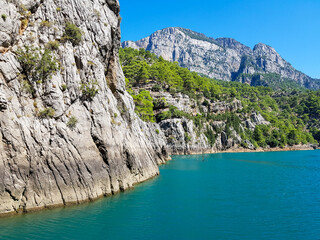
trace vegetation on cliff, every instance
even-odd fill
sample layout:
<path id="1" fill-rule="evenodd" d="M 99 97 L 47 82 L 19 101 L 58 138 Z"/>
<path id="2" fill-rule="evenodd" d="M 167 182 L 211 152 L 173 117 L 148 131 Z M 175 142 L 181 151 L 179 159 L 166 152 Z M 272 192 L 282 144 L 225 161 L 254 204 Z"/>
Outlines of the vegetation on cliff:
<path id="1" fill-rule="evenodd" d="M 143 49 L 137 50 L 130 48 L 120 49 L 120 58 L 126 78 L 128 90 L 137 104 L 136 111 L 144 121 L 161 121 L 166 119 L 186 117 L 193 120 L 198 129 L 204 132 L 212 145 L 217 135 L 223 131 L 229 136 L 234 129 L 241 137 L 243 146 L 246 147 L 246 140 L 250 141 L 255 147 L 283 147 L 287 145 L 293 145 L 311 143 L 315 143 L 320 140 L 319 122 L 320 110 L 320 91 L 312 91 L 300 89 L 294 90 L 290 88 L 286 90 L 282 89 L 274 90 L 269 87 L 259 86 L 255 87 L 237 82 L 225 82 L 204 77 L 179 66 L 177 62 L 172 63 Z M 166 106 L 164 111 L 158 111 L 158 107 L 166 103 L 159 103 L 158 99 L 153 100 L 149 93 L 145 88 L 149 83 L 153 83 L 152 92 L 164 91 L 174 95 L 178 93 L 186 94 L 192 99 L 196 101 L 200 112 L 196 114 L 179 110 L 173 106 Z M 241 100 L 242 107 L 235 111 L 215 112 L 202 110 L 214 102 L 225 102 L 230 103 L 236 100 Z M 253 128 L 243 127 L 244 123 L 252 113 L 260 113 L 268 124 L 259 124 Z M 224 121 L 226 126 L 222 129 L 218 129 L 212 124 L 216 121 Z M 141 89 L 138 93 L 132 89 Z"/>

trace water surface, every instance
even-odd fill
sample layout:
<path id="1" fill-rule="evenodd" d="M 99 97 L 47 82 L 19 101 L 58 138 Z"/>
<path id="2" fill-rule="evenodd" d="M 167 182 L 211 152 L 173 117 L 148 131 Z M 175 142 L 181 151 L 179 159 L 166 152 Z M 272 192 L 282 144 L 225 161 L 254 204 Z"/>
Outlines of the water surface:
<path id="1" fill-rule="evenodd" d="M 44 211 L 25 215 L 6 218 L 0 218 L 0 239 L 134 239 L 248 239 L 252 240 L 263 239 L 289 239 L 320 240 L 320 151 L 302 151 L 296 152 L 249 153 L 232 153 L 190 156 L 176 156 L 166 165 L 160 167 L 161 175 L 154 179 L 139 185 L 135 189 L 109 198 L 105 198 L 90 204 Z"/>

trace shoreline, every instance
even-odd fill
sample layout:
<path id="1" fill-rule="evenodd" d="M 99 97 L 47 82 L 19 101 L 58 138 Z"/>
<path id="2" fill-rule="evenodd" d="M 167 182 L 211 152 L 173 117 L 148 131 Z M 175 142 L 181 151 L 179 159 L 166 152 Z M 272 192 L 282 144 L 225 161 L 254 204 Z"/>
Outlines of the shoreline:
<path id="1" fill-rule="evenodd" d="M 43 207 L 36 208 L 32 208 L 27 210 L 23 209 L 18 209 L 18 211 L 14 212 L 0 213 L 0 219 L 9 217 L 20 216 L 31 213 L 40 212 L 45 210 L 49 210 L 59 208 L 63 208 L 80 205 L 86 203 L 92 203 L 99 200 L 103 198 L 111 197 L 119 194 L 123 192 L 126 192 L 134 189 L 136 185 L 137 185 L 155 178 L 160 175 L 158 174 L 152 177 L 140 182 L 133 184 L 133 186 L 128 188 L 123 191 L 119 191 L 112 194 L 104 195 L 99 196 L 93 199 L 89 199 L 78 202 L 68 202 L 64 204 L 55 204 Z M 265 149 L 261 148 L 254 150 L 247 149 L 243 148 L 231 148 L 226 150 L 220 151 L 212 151 L 194 152 L 190 152 L 187 154 L 170 154 L 165 163 L 159 165 L 159 166 L 164 165 L 168 162 L 172 160 L 172 156 L 191 155 L 210 154 L 233 153 L 243 153 L 266 152 L 274 152 L 297 151 L 302 151 L 315 150 L 320 149 L 320 146 L 314 147 L 311 145 L 299 145 L 297 146 L 288 147 L 282 148 L 278 147 L 276 148 L 271 148 Z"/>
<path id="2" fill-rule="evenodd" d="M 191 151 L 186 154 L 170 154 L 170 156 L 192 155 L 209 154 L 231 153 L 245 153 L 264 152 L 276 152 L 295 151 L 302 151 L 315 150 L 320 149 L 320 146 L 304 145 L 298 145 L 294 146 L 287 146 L 283 148 L 279 147 L 273 148 L 260 148 L 253 150 L 241 147 L 236 147 L 218 151 L 211 150 L 197 151 Z"/>
<path id="3" fill-rule="evenodd" d="M 103 194 L 92 199 L 88 199 L 77 202 L 67 202 L 64 204 L 62 203 L 58 204 L 54 204 L 46 206 L 36 207 L 37 208 L 23 209 L 21 208 L 16 211 L 8 212 L 4 213 L 0 213 L 0 219 L 6 218 L 10 217 L 21 216 L 31 213 L 41 212 L 46 210 L 49 211 L 53 209 L 62 208 L 60 209 L 64 208 L 81 205 L 86 203 L 88 204 L 93 203 L 101 199 L 110 197 L 115 196 L 124 192 L 131 191 L 129 190 L 134 190 L 135 186 L 141 184 L 145 182 L 153 179 L 159 176 L 161 174 L 159 173 L 149 178 L 139 182 L 134 183 L 132 186 L 125 189 L 121 191 L 122 190 L 108 194 Z M 170 157 L 167 161 L 171 160 L 171 158 Z"/>

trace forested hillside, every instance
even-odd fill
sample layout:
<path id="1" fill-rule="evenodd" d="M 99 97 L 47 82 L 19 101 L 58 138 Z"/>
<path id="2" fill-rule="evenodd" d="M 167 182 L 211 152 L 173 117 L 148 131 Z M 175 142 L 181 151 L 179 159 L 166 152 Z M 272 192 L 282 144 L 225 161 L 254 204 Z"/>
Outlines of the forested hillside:
<path id="1" fill-rule="evenodd" d="M 192 120 L 197 129 L 198 135 L 203 132 L 212 146 L 216 143 L 216 138 L 225 135 L 227 139 L 231 137 L 239 139 L 239 146 L 246 148 L 251 146 L 264 148 L 269 147 L 283 147 L 309 143 L 314 144 L 320 141 L 319 121 L 320 109 L 320 91 L 300 90 L 288 90 L 282 89 L 274 90 L 269 87 L 259 86 L 255 87 L 236 82 L 225 82 L 211 79 L 200 75 L 185 68 L 180 67 L 177 62 L 169 62 L 143 49 L 137 50 L 130 48 L 120 49 L 120 58 L 126 79 L 128 92 L 133 96 L 136 106 L 136 112 L 145 121 L 156 122 L 160 123 L 166 119 L 185 118 Z M 181 97 L 180 96 L 188 95 L 191 105 L 190 110 L 184 110 L 167 102 L 169 98 Z M 188 141 L 188 135 L 184 139 Z"/>

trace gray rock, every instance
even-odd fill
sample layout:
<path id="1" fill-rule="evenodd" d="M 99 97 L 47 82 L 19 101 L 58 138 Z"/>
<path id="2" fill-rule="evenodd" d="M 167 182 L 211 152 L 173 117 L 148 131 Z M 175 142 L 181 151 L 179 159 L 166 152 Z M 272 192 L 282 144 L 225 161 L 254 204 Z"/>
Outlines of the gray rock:
<path id="1" fill-rule="evenodd" d="M 248 140 L 244 140 L 245 144 L 246 144 L 248 149 L 253 150 L 255 150 L 256 149 L 252 143 Z"/>
<path id="2" fill-rule="evenodd" d="M 20 22 L 19 18 L 20 18 L 19 14 L 17 13 L 17 9 L 15 5 L 11 4 L 6 1 L 2 0 L 0 0 L 0 4 L 1 8 L 0 13 L 1 16 L 0 21 L 0 51 L 2 47 L 3 48 L 7 48 L 12 45 L 14 41 L 16 36 L 19 32 Z"/>
<path id="3" fill-rule="evenodd" d="M 88 2 L 88 0 L 79 0 L 45 1 L 17 0 L 8 2 L 0 0 L 1 11 L 8 15 L 6 21 L 0 20 L 0 46 L 10 45 L 7 51 L 0 56 L 0 213 L 8 213 L 81 202 L 127 189 L 160 173 L 157 165 L 165 162 L 168 156 L 164 135 L 156 125 L 143 122 L 135 115 L 133 99 L 125 90 L 125 81 L 118 58 L 118 50 L 120 46 L 119 11 L 118 1 L 113 0 Z M 25 45 L 44 48 L 47 43 L 55 40 L 60 41 L 60 47 L 52 53 L 61 63 L 62 68 L 49 79 L 35 86 L 36 94 L 33 96 L 25 90 L 23 77 L 20 73 L 22 69 L 16 57 L 16 51 Z M 72 22 L 82 30 L 82 41 L 77 47 L 68 42 L 61 41 L 66 22 Z M 98 82 L 99 93 L 90 101 L 82 98 L 81 83 L 94 79 Z M 31 11 L 27 28 L 19 34 L 20 21 L 23 17 L 17 11 L 22 4 Z M 49 107 L 53 108 L 55 113 L 53 118 L 38 118 L 39 111 Z M 77 119 L 77 124 L 70 128 L 68 124 L 72 116 Z M 51 26 L 42 26 L 42 21 L 48 21 Z"/>
<path id="4" fill-rule="evenodd" d="M 215 113 L 235 112 L 238 110 L 240 110 L 243 108 L 240 100 L 235 100 L 230 103 L 224 102 L 215 102 L 210 104 L 209 107 L 209 111 Z"/>
<path id="5" fill-rule="evenodd" d="M 184 94 L 178 93 L 174 96 L 171 94 L 167 92 L 151 92 L 151 96 L 155 99 L 158 99 L 165 98 L 168 106 L 171 105 L 177 107 L 178 110 L 183 111 L 189 113 L 195 112 L 195 113 L 199 112 L 194 108 L 196 108 L 196 104 L 195 100 L 188 98 L 190 97 Z"/>
<path id="6" fill-rule="evenodd" d="M 206 75 L 212 78 L 228 81 L 239 81 L 253 85 L 262 85 L 266 83 L 260 83 L 263 78 L 263 74 L 270 73 L 278 74 L 280 77 L 279 81 L 283 81 L 289 79 L 296 82 L 300 85 L 312 89 L 320 89 L 320 80 L 312 78 L 295 69 L 286 61 L 271 47 L 261 43 L 258 44 L 252 49 L 230 38 L 222 38 L 214 39 L 188 29 L 173 27 L 160 30 L 145 38 L 135 42 L 131 41 L 126 41 L 122 43 L 122 47 L 143 48 L 150 51 L 163 58 L 170 61 L 178 61 L 181 66 L 186 67 L 193 71 Z"/>
<path id="7" fill-rule="evenodd" d="M 187 119 L 183 118 L 181 119 L 171 119 L 165 120 L 160 122 L 159 125 L 165 136 L 167 144 L 170 154 L 181 154 L 200 153 L 207 150 L 211 148 L 206 137 L 205 137 L 203 133 L 197 134 L 196 129 L 192 120 Z"/>
<path id="8" fill-rule="evenodd" d="M 250 117 L 251 120 L 253 124 L 258 125 L 269 125 L 270 123 L 264 119 L 262 115 L 259 113 L 252 113 Z"/>
<path id="9" fill-rule="evenodd" d="M 222 132 L 221 135 L 221 141 L 222 145 L 226 148 L 228 145 L 228 137 L 226 133 L 224 132 Z"/>
<path id="10" fill-rule="evenodd" d="M 255 129 L 255 124 L 252 123 L 250 119 L 247 119 L 245 122 L 245 124 L 246 128 L 247 128 L 252 131 Z"/>

